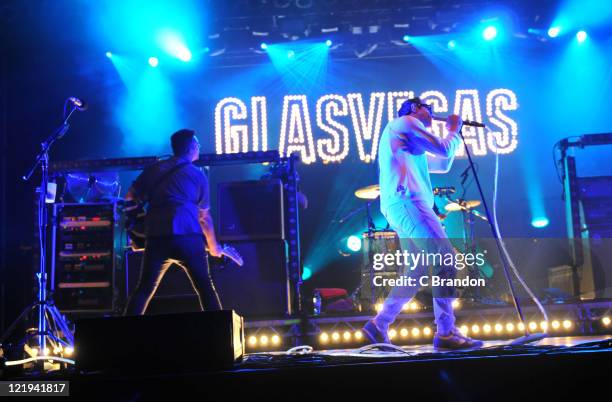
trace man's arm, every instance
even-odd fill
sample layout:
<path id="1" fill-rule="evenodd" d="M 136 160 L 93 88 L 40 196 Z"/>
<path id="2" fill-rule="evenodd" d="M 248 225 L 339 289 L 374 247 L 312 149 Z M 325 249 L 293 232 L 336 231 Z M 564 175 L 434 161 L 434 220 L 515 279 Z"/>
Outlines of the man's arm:
<path id="1" fill-rule="evenodd" d="M 206 240 L 208 247 L 209 252 L 212 256 L 216 257 L 220 257 L 222 252 L 222 246 L 218 242 L 214 230 L 214 226 L 209 207 L 205 209 L 201 208 L 199 210 L 199 222 Z"/>
<path id="2" fill-rule="evenodd" d="M 391 129 L 398 134 L 402 141 L 408 144 L 412 144 L 429 152 L 437 157 L 448 158 L 452 159 L 461 141 L 459 130 L 461 123 L 460 119 L 455 116 L 449 116 L 449 122 L 447 122 L 447 126 L 449 133 L 447 137 L 443 139 L 429 132 L 420 124 L 415 123 L 412 119 L 406 118 L 397 119 Z"/>

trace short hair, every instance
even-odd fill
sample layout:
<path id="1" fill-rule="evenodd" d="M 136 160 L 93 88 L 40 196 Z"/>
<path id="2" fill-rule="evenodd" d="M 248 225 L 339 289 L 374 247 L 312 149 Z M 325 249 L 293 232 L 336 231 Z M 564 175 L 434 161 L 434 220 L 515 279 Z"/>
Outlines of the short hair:
<path id="1" fill-rule="evenodd" d="M 411 108 L 412 104 L 418 105 L 422 104 L 421 98 L 417 97 L 416 98 L 412 98 L 407 100 L 403 102 L 399 109 L 397 113 L 397 117 L 399 117 L 410 114 L 411 112 Z"/>
<path id="2" fill-rule="evenodd" d="M 195 135 L 195 131 L 188 129 L 181 129 L 172 134 L 171 139 L 171 144 L 174 155 L 184 155 L 188 152 Z"/>

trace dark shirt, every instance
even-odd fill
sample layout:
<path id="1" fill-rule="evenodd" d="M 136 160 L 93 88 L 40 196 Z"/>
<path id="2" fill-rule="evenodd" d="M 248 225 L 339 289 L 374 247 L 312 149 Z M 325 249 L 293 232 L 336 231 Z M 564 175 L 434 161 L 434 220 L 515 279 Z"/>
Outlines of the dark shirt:
<path id="1" fill-rule="evenodd" d="M 199 221 L 199 209 L 206 209 L 210 208 L 208 181 L 206 176 L 201 170 L 186 159 L 178 157 L 158 162 L 146 168 L 134 181 L 132 187 L 136 197 L 148 202 L 145 231 L 147 236 L 181 235 L 186 234 L 203 234 Z M 164 174 L 177 165 L 184 162 L 189 162 L 163 179 Z M 160 179 L 164 180 L 156 185 Z M 153 189 L 154 193 L 150 194 Z"/>

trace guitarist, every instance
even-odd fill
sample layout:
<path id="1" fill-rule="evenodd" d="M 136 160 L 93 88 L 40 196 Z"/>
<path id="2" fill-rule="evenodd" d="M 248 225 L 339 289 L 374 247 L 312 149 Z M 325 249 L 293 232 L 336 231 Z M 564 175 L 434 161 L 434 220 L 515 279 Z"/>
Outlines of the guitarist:
<path id="1" fill-rule="evenodd" d="M 206 245 L 211 256 L 218 257 L 222 255 L 223 249 L 216 239 L 210 208 L 208 182 L 204 173 L 191 163 L 199 158 L 200 144 L 193 130 L 183 129 L 174 133 L 170 138 L 174 157 L 156 163 L 146 168 L 134 181 L 126 196 L 126 201 L 146 202 L 148 206 L 145 222 L 146 241 L 140 279 L 126 306 L 125 315 L 143 315 L 149 303 L 168 268 L 174 263 L 178 263 L 187 273 L 198 296 L 201 308 L 205 310 L 221 310 L 221 303 L 211 278 L 206 256 Z"/>

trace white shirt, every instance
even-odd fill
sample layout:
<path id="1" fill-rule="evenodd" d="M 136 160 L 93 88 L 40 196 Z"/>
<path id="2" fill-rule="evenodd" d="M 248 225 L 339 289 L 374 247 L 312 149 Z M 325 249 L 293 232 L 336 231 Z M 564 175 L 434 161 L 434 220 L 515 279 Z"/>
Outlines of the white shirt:
<path id="1" fill-rule="evenodd" d="M 458 132 L 451 132 L 446 138 L 442 139 L 427 131 L 422 122 L 414 117 L 407 115 L 395 119 L 389 122 L 381 135 L 378 154 L 380 194 L 380 206 L 383 214 L 390 205 L 406 199 L 414 201 L 422 201 L 433 207 L 433 194 L 430 177 L 430 173 L 446 173 L 450 168 L 457 148 L 461 142 L 461 138 Z M 429 155 L 425 152 L 433 154 Z"/>

